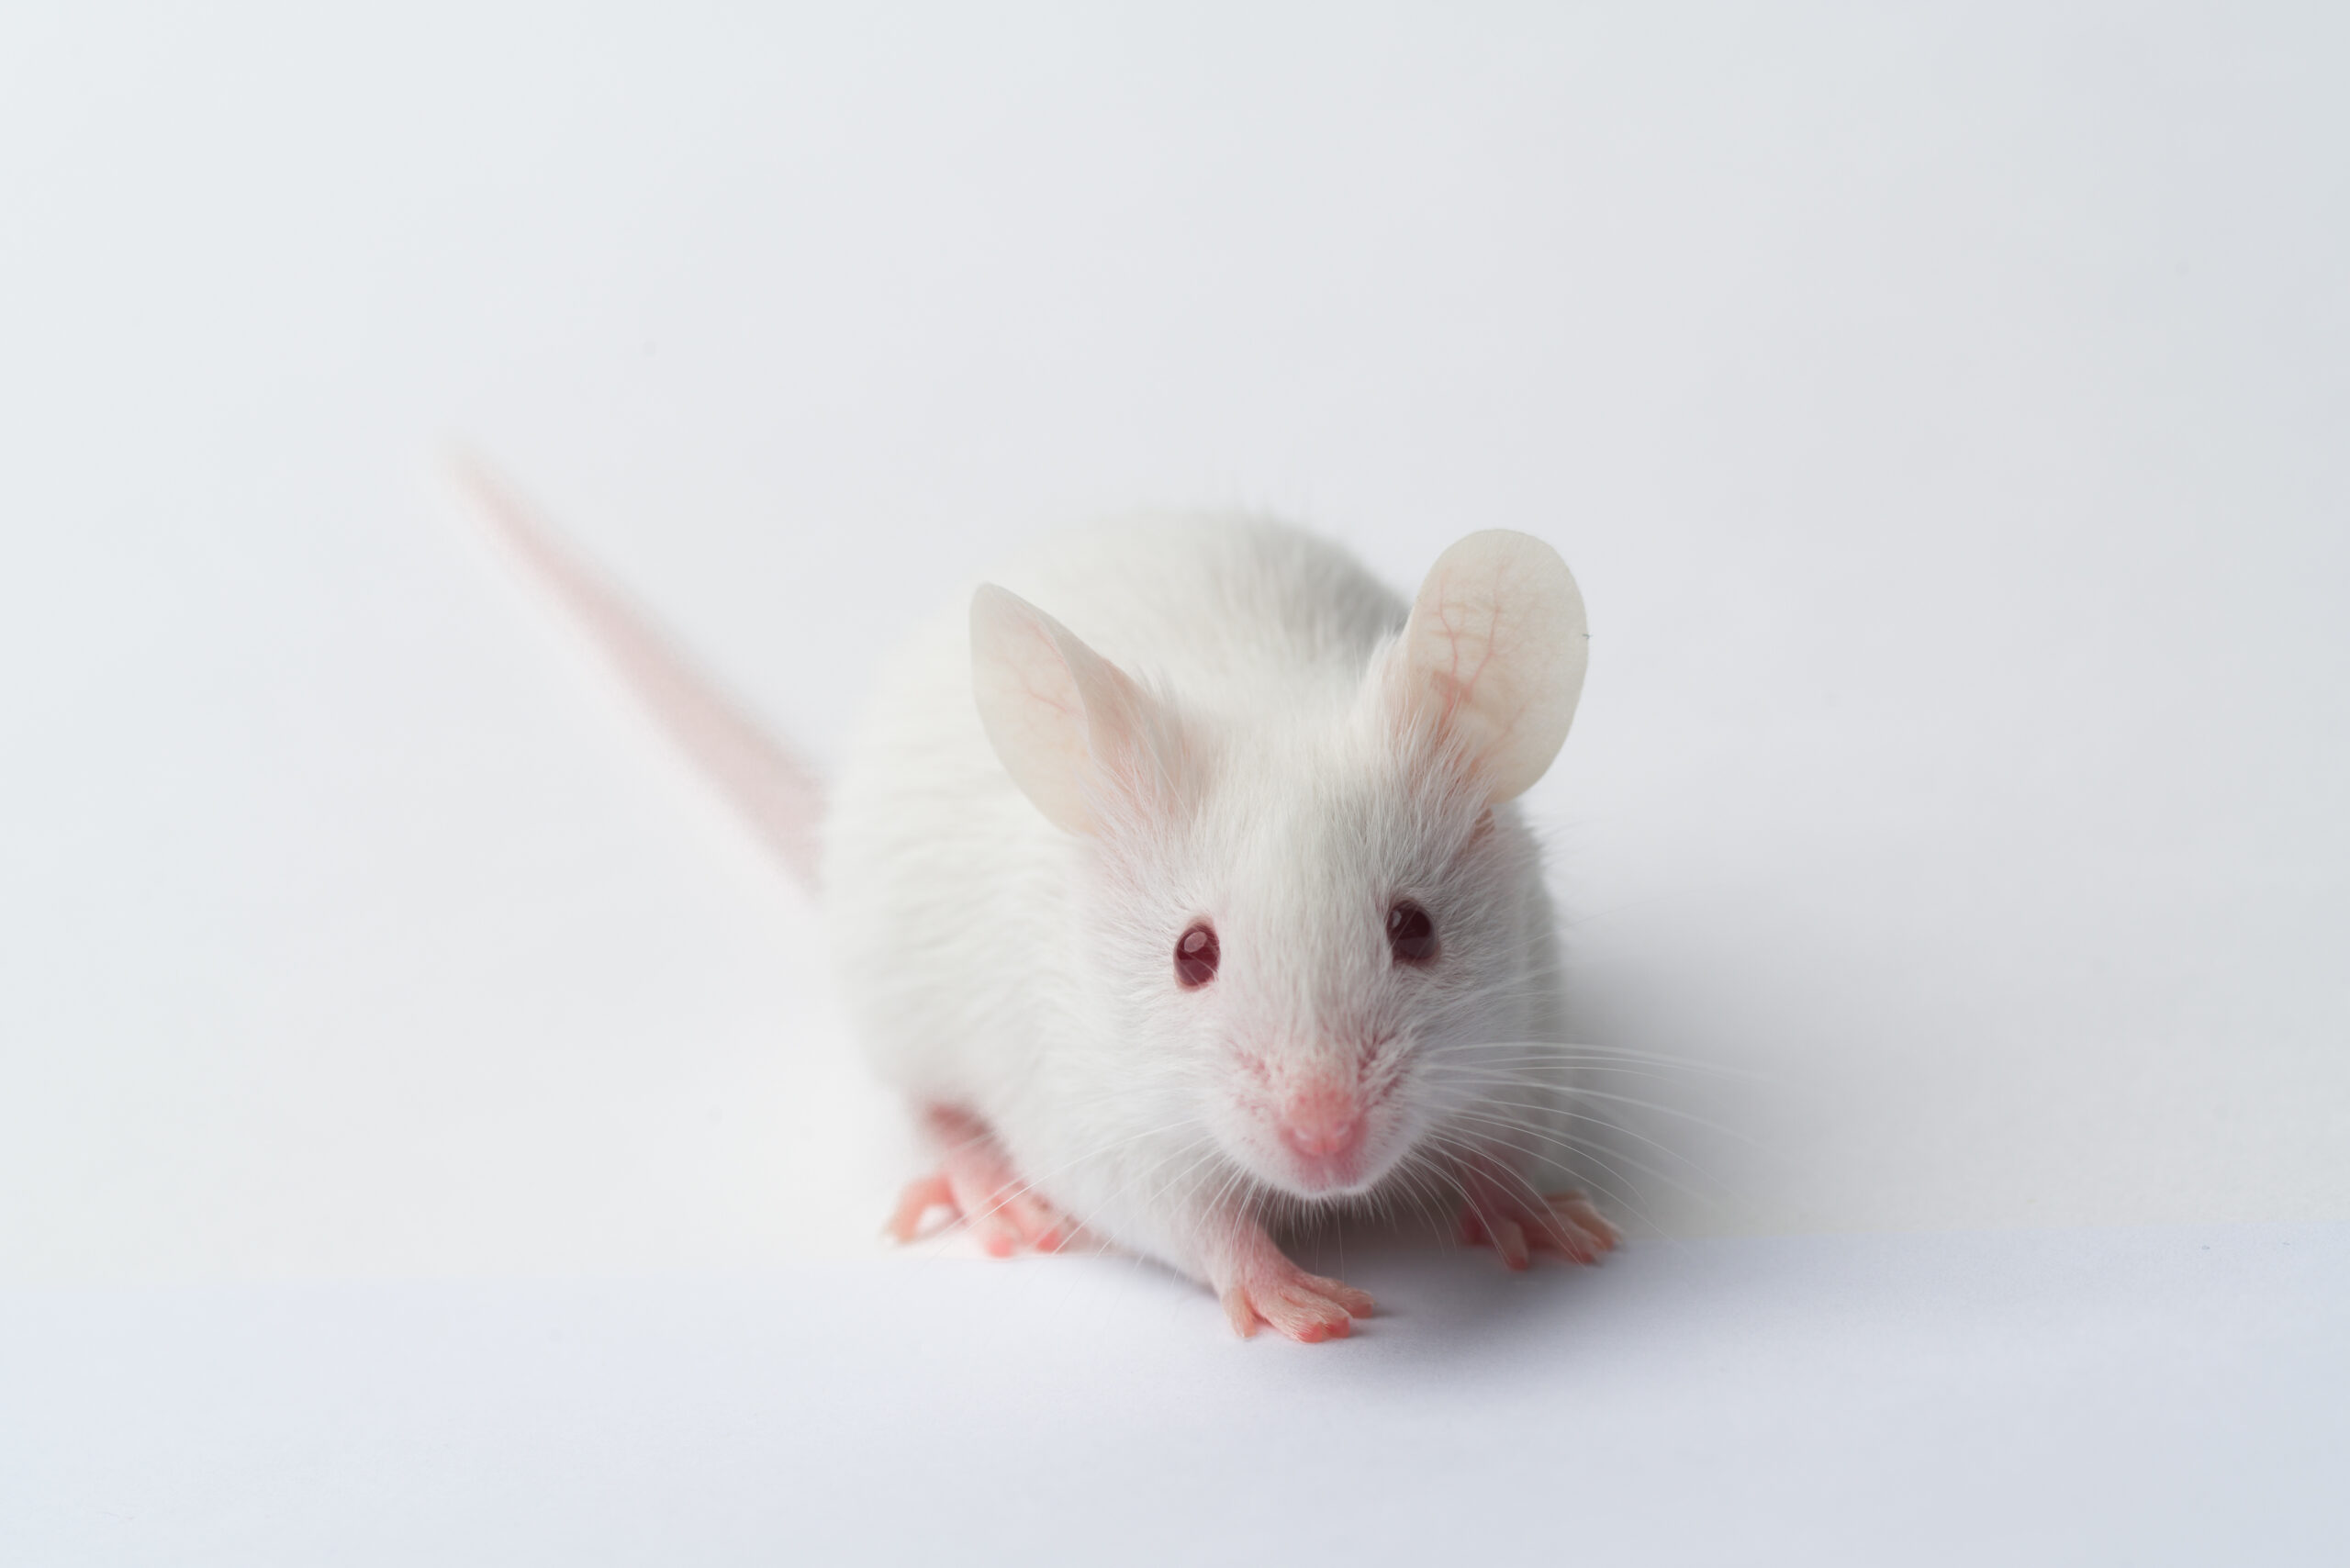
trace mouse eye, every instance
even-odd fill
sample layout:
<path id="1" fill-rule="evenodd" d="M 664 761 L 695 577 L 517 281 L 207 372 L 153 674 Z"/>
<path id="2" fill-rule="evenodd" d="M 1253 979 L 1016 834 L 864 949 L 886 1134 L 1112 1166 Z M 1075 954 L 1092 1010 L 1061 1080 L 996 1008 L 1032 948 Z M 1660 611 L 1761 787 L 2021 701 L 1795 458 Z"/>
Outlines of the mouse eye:
<path id="1" fill-rule="evenodd" d="M 1174 962 L 1178 981 L 1187 989 L 1195 989 L 1208 983 L 1215 975 L 1220 958 L 1220 946 L 1214 930 L 1203 924 L 1195 924 L 1186 930 L 1176 946 Z"/>
<path id="2" fill-rule="evenodd" d="M 1433 920 L 1420 906 L 1409 901 L 1402 901 L 1391 908 L 1386 924 L 1386 932 L 1393 958 L 1400 963 L 1425 964 L 1438 957 L 1438 946 Z"/>

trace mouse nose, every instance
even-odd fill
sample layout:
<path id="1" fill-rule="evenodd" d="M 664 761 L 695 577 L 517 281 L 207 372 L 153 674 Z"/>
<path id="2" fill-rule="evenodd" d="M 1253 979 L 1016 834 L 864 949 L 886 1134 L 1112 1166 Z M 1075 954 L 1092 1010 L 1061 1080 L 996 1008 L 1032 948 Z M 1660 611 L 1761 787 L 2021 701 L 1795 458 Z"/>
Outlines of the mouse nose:
<path id="1" fill-rule="evenodd" d="M 1332 1086 L 1316 1086 L 1292 1095 L 1281 1107 L 1278 1120 L 1281 1137 L 1297 1153 L 1317 1159 L 1333 1159 L 1351 1152 L 1360 1143 L 1364 1120 L 1352 1094 Z"/>

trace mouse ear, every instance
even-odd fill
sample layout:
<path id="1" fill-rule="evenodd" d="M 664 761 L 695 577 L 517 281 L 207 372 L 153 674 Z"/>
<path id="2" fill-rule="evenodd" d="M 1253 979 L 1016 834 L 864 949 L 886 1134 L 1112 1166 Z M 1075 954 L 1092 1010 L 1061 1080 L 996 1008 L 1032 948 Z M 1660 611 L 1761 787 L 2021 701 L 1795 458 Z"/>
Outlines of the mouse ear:
<path id="1" fill-rule="evenodd" d="M 1164 709 L 1132 678 L 1035 606 L 992 584 L 976 590 L 970 614 L 973 684 L 978 711 L 990 745 L 1013 778 L 1049 821 L 1071 834 L 1098 833 L 1104 801 L 1155 799 L 1167 779 L 1171 725 Z"/>
<path id="2" fill-rule="evenodd" d="M 1577 703 L 1587 661 L 1587 622 L 1579 589 L 1564 563 L 1550 545 L 1528 534 L 1496 529 L 1471 534 L 1444 551 L 1424 581 L 1402 635 L 1389 655 L 1386 688 L 1398 722 L 1412 727 L 1425 725 L 1463 748 L 1495 802 L 1516 797 L 1542 777 L 1564 741 Z"/>

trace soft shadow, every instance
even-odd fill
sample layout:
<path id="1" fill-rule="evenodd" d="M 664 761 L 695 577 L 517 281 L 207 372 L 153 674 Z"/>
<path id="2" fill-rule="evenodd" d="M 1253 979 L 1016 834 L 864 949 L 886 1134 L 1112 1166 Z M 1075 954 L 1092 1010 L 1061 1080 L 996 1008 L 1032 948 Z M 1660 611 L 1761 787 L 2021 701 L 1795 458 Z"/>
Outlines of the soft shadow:
<path id="1" fill-rule="evenodd" d="M 1493 1248 L 1466 1245 L 1428 1226 L 1383 1225 L 1357 1221 L 1290 1240 L 1290 1252 L 1308 1271 L 1337 1276 L 1374 1295 L 1379 1310 L 1355 1330 L 1358 1340 L 1392 1350 L 1409 1347 L 1413 1359 L 1468 1362 L 1520 1355 L 1530 1346 L 1554 1348 L 1589 1315 L 1614 1272 L 1627 1266 L 1623 1251 L 1589 1266 L 1544 1256 L 1522 1272 L 1507 1270 Z"/>

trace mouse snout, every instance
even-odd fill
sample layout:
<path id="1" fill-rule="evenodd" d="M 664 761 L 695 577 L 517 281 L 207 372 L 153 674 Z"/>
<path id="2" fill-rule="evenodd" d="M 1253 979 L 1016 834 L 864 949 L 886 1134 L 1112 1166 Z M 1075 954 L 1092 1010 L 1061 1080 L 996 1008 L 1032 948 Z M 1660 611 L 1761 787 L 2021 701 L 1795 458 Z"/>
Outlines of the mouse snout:
<path id="1" fill-rule="evenodd" d="M 1346 1087 L 1324 1081 L 1304 1087 L 1285 1097 L 1276 1113 L 1276 1128 L 1283 1143 L 1299 1157 L 1309 1173 L 1337 1184 L 1349 1179 L 1363 1141 L 1365 1116 L 1358 1096 Z"/>
<path id="2" fill-rule="evenodd" d="M 1331 1157 L 1346 1152 L 1360 1141 L 1361 1117 L 1349 1098 L 1333 1094 L 1321 1094 L 1294 1098 L 1281 1110 L 1279 1126 L 1285 1142 L 1301 1154 L 1315 1157 Z"/>

